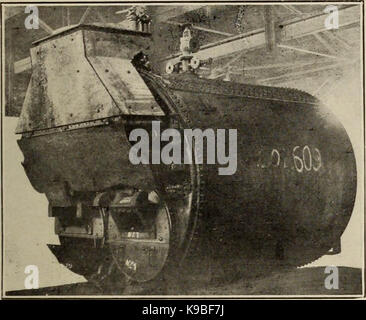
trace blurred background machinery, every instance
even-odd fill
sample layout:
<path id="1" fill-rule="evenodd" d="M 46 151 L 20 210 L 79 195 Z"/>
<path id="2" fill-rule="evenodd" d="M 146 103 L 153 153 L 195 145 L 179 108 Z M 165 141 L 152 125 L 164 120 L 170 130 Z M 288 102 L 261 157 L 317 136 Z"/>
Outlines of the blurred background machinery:
<path id="1" fill-rule="evenodd" d="M 345 71 L 360 70 L 360 7 L 356 5 L 337 5 L 339 25 L 337 29 L 328 30 L 324 22 L 330 11 L 324 11 L 327 6 L 322 4 L 302 5 L 270 5 L 266 6 L 250 5 L 239 6 L 233 5 L 200 5 L 161 6 L 147 6 L 140 13 L 128 6 L 39 6 L 39 29 L 25 29 L 24 22 L 27 15 L 24 11 L 24 6 L 7 7 L 5 11 L 6 80 L 6 116 L 19 116 L 31 72 L 29 49 L 31 43 L 51 34 L 57 29 L 75 24 L 90 23 L 117 23 L 126 28 L 136 27 L 136 14 L 141 16 L 138 27 L 152 32 L 154 42 L 155 58 L 161 72 L 165 72 L 168 63 L 174 63 L 180 56 L 180 38 L 185 25 L 190 23 L 194 42 L 195 56 L 201 60 L 213 59 L 210 67 L 200 68 L 200 76 L 211 79 L 221 79 L 243 83 L 263 84 L 273 86 L 287 86 L 304 90 L 316 96 L 326 93 L 337 79 L 341 78 Z"/>

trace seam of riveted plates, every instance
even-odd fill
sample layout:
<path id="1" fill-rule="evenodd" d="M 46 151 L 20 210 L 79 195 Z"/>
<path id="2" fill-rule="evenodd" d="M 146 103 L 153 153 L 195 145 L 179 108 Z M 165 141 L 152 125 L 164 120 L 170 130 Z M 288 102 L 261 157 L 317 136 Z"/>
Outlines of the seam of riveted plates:
<path id="1" fill-rule="evenodd" d="M 189 254 L 194 253 L 196 247 L 191 245 L 194 242 L 199 241 L 200 228 L 205 228 L 202 224 L 202 218 L 204 215 L 204 207 L 206 203 L 205 195 L 207 179 L 206 172 L 206 167 L 202 164 L 196 164 L 196 183 L 197 187 L 196 194 L 197 199 L 192 202 L 192 211 L 195 211 L 197 215 L 193 224 L 193 231 L 190 237 L 190 240 L 180 261 L 181 264 Z M 152 83 L 156 86 L 164 89 L 164 90 L 167 95 L 173 102 L 172 106 L 167 105 L 170 110 L 171 114 L 176 114 L 183 122 L 184 128 L 194 128 L 196 125 L 195 121 L 196 119 L 181 99 L 171 91 L 166 82 L 162 77 L 142 70 L 139 71 L 143 76 L 144 79 Z M 176 192 L 173 188 L 169 191 Z"/>
<path id="2" fill-rule="evenodd" d="M 110 124 L 111 121 L 117 121 L 121 119 L 120 115 L 114 117 L 101 119 L 72 124 L 67 125 L 63 126 L 45 129 L 38 130 L 27 132 L 23 132 L 23 136 L 27 138 L 36 136 L 49 134 L 62 132 L 74 130 L 79 129 L 106 125 Z"/>
<path id="3" fill-rule="evenodd" d="M 120 116 L 113 116 L 113 117 L 77 123 L 52 128 L 36 130 L 27 132 L 23 132 L 22 135 L 26 138 L 34 137 L 44 135 L 63 132 L 92 127 L 103 126 L 109 125 L 113 123 L 121 123 L 125 124 L 125 123 L 137 125 L 143 124 L 150 123 L 151 119 L 142 119 L 138 120 L 134 119 L 127 119 Z"/>
<path id="4" fill-rule="evenodd" d="M 181 80 L 177 77 L 164 78 L 164 83 L 171 89 L 176 90 L 197 92 L 205 94 L 226 95 L 246 98 L 250 98 L 266 100 L 312 104 L 319 104 L 319 100 L 305 92 L 296 89 L 276 87 L 269 87 L 257 85 L 242 84 L 229 82 L 207 80 L 201 79 L 198 81 L 194 78 L 187 80 Z"/>
<path id="5" fill-rule="evenodd" d="M 205 213 L 206 198 L 205 200 L 207 178 L 204 164 L 200 164 L 195 166 L 198 174 L 197 179 L 198 191 L 196 195 L 197 197 L 197 202 L 191 208 L 197 212 L 195 221 L 193 223 L 193 231 L 191 235 L 190 241 L 182 258 L 179 265 L 191 254 L 195 254 L 198 247 L 191 244 L 199 241 L 199 236 L 201 229 L 205 227 L 202 223 L 202 219 Z M 187 108 L 182 100 L 176 95 L 171 91 L 168 92 L 170 97 L 178 108 L 177 108 L 176 112 L 179 112 L 181 116 L 185 121 L 189 128 L 194 128 L 194 125 L 196 118 L 192 117 L 192 112 Z"/>

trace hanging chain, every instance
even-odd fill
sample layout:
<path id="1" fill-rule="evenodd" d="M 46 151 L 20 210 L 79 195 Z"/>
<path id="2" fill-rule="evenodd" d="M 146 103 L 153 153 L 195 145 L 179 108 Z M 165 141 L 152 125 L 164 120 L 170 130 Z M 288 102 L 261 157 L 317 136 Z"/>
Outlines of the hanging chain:
<path id="1" fill-rule="evenodd" d="M 239 8 L 235 25 L 236 28 L 238 33 L 240 34 L 243 33 L 243 29 L 242 22 L 244 17 L 245 11 L 245 6 L 243 5 L 241 6 L 239 6 Z"/>

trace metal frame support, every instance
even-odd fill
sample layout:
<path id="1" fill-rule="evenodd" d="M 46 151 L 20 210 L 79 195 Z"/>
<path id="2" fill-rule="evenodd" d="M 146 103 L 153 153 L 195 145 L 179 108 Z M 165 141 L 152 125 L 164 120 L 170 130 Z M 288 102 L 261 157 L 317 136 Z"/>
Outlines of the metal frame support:
<path id="1" fill-rule="evenodd" d="M 216 58 L 220 58 L 244 50 L 252 50 L 266 45 L 264 30 L 263 28 L 256 30 L 236 36 L 231 37 L 212 43 L 202 46 L 200 51 L 196 53 L 197 58 L 201 59 Z M 325 13 L 318 15 L 303 19 L 282 24 L 281 37 L 282 42 L 287 41 L 322 32 L 327 30 L 324 24 Z M 340 19 L 339 28 L 355 24 L 360 23 L 360 5 L 355 5 L 343 9 L 339 9 L 339 13 Z M 179 58 L 179 53 L 168 56 L 160 61 L 177 61 Z"/>
<path id="2" fill-rule="evenodd" d="M 277 42 L 276 30 L 275 17 L 273 7 L 274 6 L 266 5 L 263 8 L 264 23 L 265 29 L 265 38 L 266 46 L 267 50 L 271 52 L 275 51 Z"/>

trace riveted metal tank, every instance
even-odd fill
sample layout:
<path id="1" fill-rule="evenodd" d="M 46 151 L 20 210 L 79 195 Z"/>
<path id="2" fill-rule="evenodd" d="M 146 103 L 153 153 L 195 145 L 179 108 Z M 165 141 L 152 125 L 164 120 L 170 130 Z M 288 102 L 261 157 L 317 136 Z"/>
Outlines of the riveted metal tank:
<path id="1" fill-rule="evenodd" d="M 152 49 L 148 34 L 104 26 L 88 25 L 74 27 L 36 43 L 31 51 L 33 73 L 17 129 L 22 136 L 18 143 L 24 154 L 24 168 L 34 188 L 39 192 L 45 193 L 50 203 L 49 215 L 56 218 L 56 233 L 60 236 L 61 246 L 49 246 L 61 263 L 69 265 L 72 270 L 90 278 L 103 266 L 105 274 L 117 273 L 138 282 L 146 282 L 173 270 L 177 273 L 218 265 L 223 271 L 228 265 L 232 272 L 249 272 L 249 268 L 271 268 L 276 265 L 299 266 L 317 259 L 338 244 L 352 213 L 356 191 L 356 163 L 351 143 L 343 126 L 322 103 L 312 96 L 294 89 L 278 88 L 201 79 L 191 74 L 159 76 L 147 68 L 145 53 Z M 218 168 L 223 165 L 188 164 L 178 165 L 132 165 L 128 156 L 131 145 L 128 135 L 134 128 L 144 128 L 151 132 L 151 121 L 161 121 L 161 128 L 190 129 L 237 129 L 237 171 L 231 175 L 218 175 Z M 88 252 L 93 265 L 80 260 L 80 252 Z M 231 268 L 234 259 L 238 268 Z"/>

